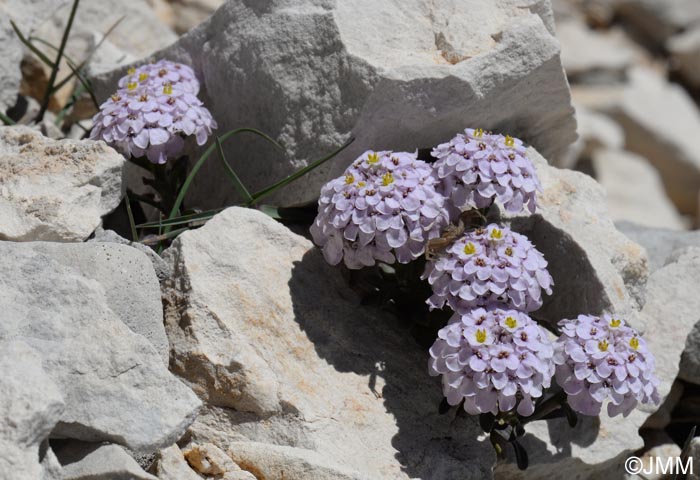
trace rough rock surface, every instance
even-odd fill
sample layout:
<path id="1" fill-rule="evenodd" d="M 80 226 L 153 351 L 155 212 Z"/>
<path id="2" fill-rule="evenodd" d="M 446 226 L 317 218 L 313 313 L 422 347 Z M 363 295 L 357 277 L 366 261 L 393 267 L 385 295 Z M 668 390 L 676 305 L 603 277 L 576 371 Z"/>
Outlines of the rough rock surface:
<path id="1" fill-rule="evenodd" d="M 684 223 L 674 206 L 666 194 L 662 181 L 656 169 L 645 159 L 635 154 L 622 150 L 606 150 L 599 150 L 592 155 L 592 165 L 597 180 L 605 188 L 610 217 L 613 221 L 626 220 L 649 226 L 680 230 L 684 229 Z"/>
<path id="2" fill-rule="evenodd" d="M 173 445 L 160 451 L 157 456 L 155 464 L 155 473 L 159 480 L 201 480 L 201 478 L 189 465 L 185 459 L 183 453 L 177 445 Z"/>
<path id="3" fill-rule="evenodd" d="M 42 368 L 40 355 L 22 341 L 3 340 L 0 334 L 0 416 L 0 480 L 33 480 L 42 479 L 43 468 L 40 462 L 45 454 L 40 449 L 61 416 L 64 406 L 63 398 L 57 386 Z"/>
<path id="4" fill-rule="evenodd" d="M 7 13 L 0 2 L 0 15 L 3 19 L 0 23 L 0 112 L 4 113 L 7 109 L 15 104 L 21 79 L 20 63 L 22 56 L 22 49 L 21 44 L 15 35 L 7 18 Z"/>
<path id="5" fill-rule="evenodd" d="M 174 30 L 180 34 L 184 33 L 197 26 L 204 21 L 218 8 L 224 3 L 224 0 L 169 0 L 175 17 Z"/>
<path id="6" fill-rule="evenodd" d="M 554 280 L 553 295 L 545 298 L 543 307 L 532 314 L 535 319 L 554 325 L 563 318 L 574 318 L 581 313 L 597 314 L 606 311 L 613 311 L 629 320 L 635 327 L 643 330 L 644 325 L 637 312 L 643 303 L 643 291 L 648 272 L 646 256 L 643 249 L 616 230 L 608 215 L 603 188 L 587 175 L 550 166 L 534 149 L 530 147 L 528 155 L 535 165 L 544 191 L 538 198 L 537 214 L 510 218 L 511 226 L 517 231 L 526 235 L 545 256 L 549 263 L 548 268 Z"/>
<path id="7" fill-rule="evenodd" d="M 683 248 L 693 246 L 700 247 L 700 232 L 696 231 L 689 231 L 685 232 L 659 228 L 653 228 L 626 221 L 622 221 L 615 224 L 618 229 L 633 241 L 644 247 L 648 255 L 649 263 L 649 268 L 652 272 L 664 266 L 674 252 Z"/>
<path id="8" fill-rule="evenodd" d="M 674 63 L 674 67 L 689 86 L 696 89 L 700 88 L 700 24 L 694 28 L 689 30 L 670 39 L 668 43 L 668 48 Z"/>
<path id="9" fill-rule="evenodd" d="M 107 271 L 108 266 L 100 264 L 129 258 L 121 253 L 128 247 L 108 244 L 70 245 L 0 242 L 0 256 L 3 260 L 0 270 L 0 310 L 3 314 L 0 324 L 0 339 L 16 339 L 25 341 L 39 353 L 48 376 L 57 384 L 64 398 L 66 406 L 52 435 L 88 441 L 107 441 L 124 445 L 135 451 L 149 451 L 170 445 L 179 438 L 197 414 L 200 402 L 190 390 L 168 372 L 155 348 L 146 338 L 130 330 L 118 314 L 122 306 L 112 304 L 115 293 L 107 293 L 105 286 L 73 265 L 65 263 L 70 251 L 78 256 L 76 248 L 87 248 L 86 256 L 94 261 L 94 271 Z M 104 254 L 94 255 L 94 249 L 104 248 Z"/>
<path id="10" fill-rule="evenodd" d="M 174 280 L 165 293 L 166 328 L 171 344 L 171 369 L 184 378 L 209 405 L 190 429 L 191 441 L 213 443 L 226 451 L 232 441 L 255 442 L 237 450 L 233 458 L 243 469 L 256 473 L 252 467 L 264 458 L 267 472 L 278 472 L 284 467 L 286 480 L 317 478 L 488 478 L 495 458 L 489 442 L 477 440 L 477 420 L 437 414 L 442 392 L 439 383 L 425 373 L 427 355 L 392 317 L 359 305 L 359 299 L 348 289 L 338 270 L 328 266 L 310 241 L 295 234 L 260 212 L 231 207 L 210 220 L 203 228 L 183 233 L 164 254 L 174 264 Z M 294 470 L 286 470 L 289 459 L 294 459 Z"/>
<path id="11" fill-rule="evenodd" d="M 666 41 L 674 34 L 700 22 L 700 5 L 694 0 L 613 0 L 621 19 L 625 23 L 639 34 L 639 38 L 651 43 L 651 46 L 656 48 L 663 47 Z"/>
<path id="12" fill-rule="evenodd" d="M 27 127 L 0 127 L 0 239 L 16 241 L 39 240 L 68 242 L 85 240 L 100 225 L 102 216 L 116 208 L 122 197 L 122 175 L 125 159 L 102 142 L 65 140 L 54 141 Z"/>
<path id="13" fill-rule="evenodd" d="M 242 470 L 231 458 L 228 454 L 213 444 L 209 443 L 198 445 L 193 445 L 189 447 L 183 452 L 186 459 L 190 466 L 202 475 L 211 476 L 217 476 L 224 480 L 256 480 L 255 476 L 249 472 Z M 285 466 L 282 476 L 289 475 Z"/>
<path id="14" fill-rule="evenodd" d="M 120 446 L 112 444 L 91 443 L 76 441 L 67 441 L 52 449 L 62 466 L 62 473 L 61 480 L 158 480 L 154 476 L 143 471 L 136 461 Z"/>
<path id="15" fill-rule="evenodd" d="M 624 478 L 624 461 L 631 453 L 645 445 L 638 431 L 656 407 L 640 406 L 626 418 L 620 416 L 611 418 L 604 415 L 600 418 L 579 416 L 579 423 L 574 430 L 569 428 L 565 419 L 550 420 L 546 422 L 535 422 L 527 427 L 528 434 L 522 439 L 530 457 L 530 466 L 526 472 L 518 472 L 513 464 L 500 465 L 496 475 L 510 479 L 534 479 L 547 478 L 555 480 L 576 478 L 582 480 L 602 478 Z M 686 337 L 699 317 L 697 300 L 693 300 L 694 287 L 700 280 L 700 249 L 693 249 L 684 253 L 649 277 L 646 295 L 647 301 L 640 315 L 646 318 L 647 329 L 645 337 L 657 360 L 656 374 L 661 381 L 659 392 L 663 400 L 671 391 L 671 384 L 679 373 L 679 362 L 683 345 Z M 679 278 L 688 279 L 687 287 L 669 289 L 669 285 L 676 285 Z"/>
<path id="16" fill-rule="evenodd" d="M 470 125 L 510 132 L 535 146 L 547 156 L 555 158 L 577 137 L 568 87 L 561 65 L 550 4 L 544 0 L 407 0 L 370 1 L 312 0 L 289 2 L 230 0 L 202 25 L 189 32 L 161 55 L 193 65 L 203 84 L 202 98 L 217 120 L 220 133 L 244 126 L 258 128 L 280 142 L 285 147 L 287 159 L 262 139 L 240 137 L 223 145 L 243 182 L 254 192 L 332 151 L 354 135 L 356 142 L 338 157 L 305 177 L 306 182 L 279 192 L 271 202 L 281 206 L 314 201 L 322 184 L 343 171 L 347 164 L 367 149 L 411 150 L 438 145 Z M 204 206 L 232 204 L 234 193 L 217 161 L 204 165 L 191 192 L 196 203 Z M 95 83 L 100 98 L 110 94 L 119 71 Z"/>
<path id="17" fill-rule="evenodd" d="M 628 149 L 648 159 L 660 173 L 669 196 L 680 212 L 695 216 L 698 212 L 698 193 L 700 189 L 700 148 L 697 141 L 697 133 L 700 129 L 700 112 L 689 95 L 680 86 L 669 83 L 655 72 L 642 68 L 633 68 L 630 73 L 630 85 L 623 90 L 619 100 L 613 102 L 608 108 L 615 118 L 625 130 Z"/>

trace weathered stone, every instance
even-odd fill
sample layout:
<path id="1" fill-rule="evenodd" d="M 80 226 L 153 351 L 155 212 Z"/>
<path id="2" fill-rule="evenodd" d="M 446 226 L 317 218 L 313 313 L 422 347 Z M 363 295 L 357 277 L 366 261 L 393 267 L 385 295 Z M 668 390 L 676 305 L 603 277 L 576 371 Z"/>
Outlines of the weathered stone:
<path id="1" fill-rule="evenodd" d="M 684 222 L 667 196 L 661 179 L 656 169 L 645 159 L 635 154 L 622 150 L 601 149 L 592 154 L 592 166 L 597 180 L 605 189 L 610 218 L 614 221 L 627 220 L 643 225 L 680 230 L 684 229 Z"/>
<path id="2" fill-rule="evenodd" d="M 527 155 L 535 164 L 544 192 L 538 196 L 538 209 L 535 215 L 518 215 L 508 220 L 515 230 L 526 235 L 545 256 L 549 264 L 548 268 L 554 280 L 553 295 L 545 298 L 543 308 L 533 313 L 537 320 L 546 322 L 553 326 L 563 318 L 576 318 L 580 313 L 597 314 L 605 311 L 614 312 L 628 319 L 635 327 L 643 330 L 644 326 L 637 312 L 643 303 L 643 291 L 647 276 L 646 256 L 643 249 L 616 230 L 608 215 L 603 188 L 591 178 L 581 173 L 548 166 L 545 160 L 531 147 Z"/>
<path id="3" fill-rule="evenodd" d="M 62 245 L 58 244 L 0 242 L 0 257 L 4 258 L 0 269 L 0 339 L 21 339 L 36 349 L 41 356 L 46 373 L 58 385 L 67 405 L 52 435 L 88 441 L 106 441 L 123 444 L 136 451 L 151 451 L 171 444 L 180 437 L 197 414 L 200 403 L 192 392 L 168 372 L 155 348 L 146 338 L 133 332 L 117 314 L 127 306 L 111 303 L 120 301 L 120 294 L 106 291 L 110 281 L 102 283 L 72 264 L 86 265 L 91 258 L 94 272 L 108 272 L 112 257 L 112 275 L 123 276 L 124 282 L 119 288 L 124 292 L 141 285 L 126 279 L 127 275 L 117 270 L 125 267 L 116 263 L 129 259 L 127 247 L 109 244 Z M 68 261 L 71 255 L 79 256 L 78 249 L 85 249 L 87 259 Z M 143 266 L 148 261 L 140 253 L 135 252 Z M 103 254 L 94 252 L 104 248 Z"/>
<path id="4" fill-rule="evenodd" d="M 694 0 L 612 0 L 617 7 L 617 11 L 622 21 L 638 34 L 638 39 L 657 49 L 663 47 L 667 39 L 679 31 L 685 30 L 694 24 L 700 23 L 700 4 Z"/>
<path id="5" fill-rule="evenodd" d="M 674 467 L 675 472 L 676 459 L 680 457 L 681 453 L 681 449 L 664 431 L 658 431 L 645 436 L 645 452 L 639 456 L 642 462 L 642 467 L 644 471 L 643 475 L 629 474 L 625 476 L 625 480 L 667 480 L 669 477 L 669 472 L 661 472 L 658 465 L 666 465 L 669 460 Z"/>
<path id="6" fill-rule="evenodd" d="M 557 24 L 557 35 L 562 47 L 561 59 L 569 81 L 589 83 L 611 82 L 624 80 L 626 70 L 637 58 L 636 52 L 632 47 L 622 32 L 616 31 L 602 33 L 589 29 L 583 21 L 577 20 L 570 20 Z"/>
<path id="7" fill-rule="evenodd" d="M 330 178 L 339 175 L 353 159 L 368 149 L 416 150 L 446 141 L 469 125 L 510 132 L 537 147 L 549 157 L 557 157 L 575 138 L 575 125 L 568 87 L 560 62 L 549 1 L 539 0 L 446 0 L 439 2 L 424 0 L 347 1 L 335 0 L 304 0 L 290 4 L 284 2 L 229 0 L 207 21 L 162 52 L 163 56 L 192 65 L 203 84 L 201 96 L 219 124 L 220 133 L 244 126 L 259 128 L 284 145 L 287 157 L 259 138 L 239 138 L 224 145 L 227 158 L 236 159 L 235 168 L 245 185 L 255 192 L 333 150 L 353 136 L 357 140 L 335 159 L 310 173 L 304 181 L 279 191 L 270 201 L 280 206 L 314 201 L 321 186 Z M 232 204 L 238 199 L 218 161 L 205 164 L 190 191 L 192 203 L 204 207 Z M 99 98 L 110 94 L 123 69 L 94 82 Z"/>
<path id="8" fill-rule="evenodd" d="M 688 94 L 678 85 L 671 84 L 658 74 L 645 68 L 637 67 L 630 71 L 630 84 L 622 90 L 622 94 L 606 108 L 625 130 L 627 149 L 647 158 L 660 173 L 669 196 L 681 213 L 696 216 L 698 209 L 698 193 L 700 189 L 700 145 L 697 141 L 697 133 L 700 129 L 700 112 Z"/>
<path id="9" fill-rule="evenodd" d="M 20 64 L 22 56 L 22 49 L 21 44 L 15 35 L 7 19 L 6 12 L 0 3 L 0 16 L 4 17 L 0 25 L 0 112 L 4 114 L 7 109 L 15 104 L 21 80 Z"/>
<path id="10" fill-rule="evenodd" d="M 0 336 L 0 417 L 0 480 L 35 480 L 45 478 L 41 460 L 47 454 L 41 451 L 41 447 L 60 418 L 64 407 L 63 398 L 57 386 L 42 368 L 40 355 L 22 341 L 6 341 Z"/>
<path id="11" fill-rule="evenodd" d="M 216 476 L 225 480 L 257 480 L 251 473 L 242 470 L 227 454 L 212 443 L 205 443 L 198 445 L 193 445 L 187 448 L 183 453 L 191 467 L 201 474 L 209 476 Z"/>
<path id="12" fill-rule="evenodd" d="M 174 29 L 177 33 L 182 34 L 197 26 L 203 22 L 218 8 L 224 3 L 224 0 L 170 0 L 175 17 Z"/>
<path id="13" fill-rule="evenodd" d="M 663 430 L 668 426 L 671 420 L 671 415 L 675 406 L 683 396 L 684 390 L 684 383 L 676 379 L 673 383 L 670 390 L 663 403 L 659 406 L 658 410 L 648 417 L 643 426 L 644 429 L 648 429 Z"/>
<path id="14" fill-rule="evenodd" d="M 84 240 L 100 225 L 102 215 L 111 212 L 119 203 L 123 192 L 122 175 L 125 159 L 102 142 L 65 140 L 61 141 L 50 140 L 28 127 L 0 127 L 0 239 L 16 241 L 42 240 L 67 242 Z"/>
<path id="15" fill-rule="evenodd" d="M 671 55 L 673 63 L 673 67 L 691 88 L 700 89 L 700 24 L 696 27 L 671 38 L 667 44 L 668 49 Z"/>
<path id="16" fill-rule="evenodd" d="M 257 211 L 230 207 L 200 228 L 181 234 L 163 256 L 174 264 L 174 277 L 165 294 L 166 328 L 171 344 L 171 366 L 210 406 L 188 431 L 192 442 L 210 442 L 226 450 L 232 441 L 257 442 L 243 453 L 229 454 L 244 469 L 256 474 L 256 466 L 275 473 L 284 466 L 285 478 L 412 478 L 416 477 L 489 479 L 495 455 L 489 442 L 477 439 L 479 428 L 475 419 L 455 419 L 437 414 L 442 392 L 439 383 L 425 373 L 426 352 L 419 349 L 410 335 L 389 315 L 363 305 L 347 286 L 339 271 L 327 265 L 312 243 Z M 286 476 L 290 471 L 303 472 L 305 476 Z M 281 478 L 273 473 L 265 478 Z"/>
<path id="17" fill-rule="evenodd" d="M 618 229 L 633 241 L 642 246 L 647 251 L 649 262 L 649 268 L 652 272 L 664 266 L 674 252 L 685 247 L 693 246 L 700 247 L 700 231 L 677 231 L 659 228 L 653 228 L 644 226 L 630 222 L 622 221 L 615 224 Z"/>
<path id="18" fill-rule="evenodd" d="M 576 105 L 577 132 L 580 137 L 569 148 L 566 154 L 559 159 L 557 166 L 564 168 L 575 169 L 589 173 L 591 157 L 598 149 L 613 149 L 618 150 L 624 148 L 625 140 L 624 131 L 608 116 L 589 109 L 583 106 Z"/>
<path id="19" fill-rule="evenodd" d="M 154 472 L 160 480 L 201 480 L 201 478 L 188 464 L 184 457 L 183 453 L 177 445 L 173 445 L 160 451 L 156 459 Z"/>
<path id="20" fill-rule="evenodd" d="M 122 448 L 116 445 L 110 444 L 91 443 L 76 441 L 61 442 L 53 449 L 62 467 L 62 480 L 158 480 L 154 476 L 143 471 L 136 461 Z"/>

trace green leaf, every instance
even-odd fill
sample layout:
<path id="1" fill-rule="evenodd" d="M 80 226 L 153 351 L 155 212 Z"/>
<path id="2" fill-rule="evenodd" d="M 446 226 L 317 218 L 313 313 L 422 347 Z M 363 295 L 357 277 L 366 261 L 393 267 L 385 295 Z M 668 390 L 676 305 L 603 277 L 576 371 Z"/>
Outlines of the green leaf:
<path id="1" fill-rule="evenodd" d="M 4 113 L 1 110 L 0 112 L 0 120 L 6 125 L 15 125 L 16 123 L 9 117 Z"/>
<path id="2" fill-rule="evenodd" d="M 239 193 L 245 200 L 248 203 L 252 202 L 253 198 L 238 176 L 228 163 L 226 160 L 221 143 L 221 142 L 218 136 L 216 139 L 216 144 L 218 149 L 219 157 L 223 165 L 225 170 L 229 176 L 236 189 Z"/>
<path id="3" fill-rule="evenodd" d="M 37 118 L 37 122 L 41 121 L 48 107 L 58 72 L 60 62 L 64 52 L 80 0 L 74 0 L 66 26 L 56 58 L 54 62 L 44 95 L 40 110 Z"/>
<path id="4" fill-rule="evenodd" d="M 187 192 L 194 178 L 204 163 L 217 146 L 216 142 L 207 148 L 193 167 L 182 186 L 175 201 L 169 216 L 167 216 L 170 221 L 176 217 L 183 202 Z M 265 134 L 253 128 L 240 128 L 227 132 L 217 139 L 222 142 L 235 135 L 246 132 L 255 134 L 267 140 L 280 148 L 279 144 Z M 169 227 L 166 228 L 165 234 L 169 231 Z"/>
<path id="5" fill-rule="evenodd" d="M 10 23 L 15 33 L 18 37 L 21 42 L 41 60 L 45 63 L 48 67 L 53 69 L 55 66 L 53 62 L 42 52 L 31 43 L 21 32 L 15 23 L 11 19 Z"/>
<path id="6" fill-rule="evenodd" d="M 355 140 L 352 138 L 339 148 L 330 154 L 318 160 L 299 170 L 282 180 L 260 191 L 253 194 L 253 201 L 249 205 L 256 203 L 262 199 L 274 193 L 278 190 L 295 181 L 334 157 L 350 145 Z"/>
<path id="7" fill-rule="evenodd" d="M 137 225 L 138 228 L 148 228 L 169 227 L 186 224 L 199 221 L 205 221 L 211 218 L 223 210 L 228 207 L 219 208 L 202 212 L 180 216 L 160 221 L 149 222 Z"/>
<path id="8" fill-rule="evenodd" d="M 128 193 L 125 193 L 125 203 L 132 237 L 132 241 L 138 241 L 138 235 L 134 219 L 133 213 L 131 207 L 129 198 Z"/>

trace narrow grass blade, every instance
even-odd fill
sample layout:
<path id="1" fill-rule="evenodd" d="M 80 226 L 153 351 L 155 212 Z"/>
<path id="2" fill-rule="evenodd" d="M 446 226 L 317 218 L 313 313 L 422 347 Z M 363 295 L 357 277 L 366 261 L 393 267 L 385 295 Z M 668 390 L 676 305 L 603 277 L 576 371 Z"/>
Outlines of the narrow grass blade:
<path id="1" fill-rule="evenodd" d="M 134 219 L 133 213 L 131 208 L 129 196 L 127 192 L 125 195 L 125 203 L 129 222 L 131 231 L 132 239 L 134 242 L 138 241 L 138 235 Z"/>
<path id="2" fill-rule="evenodd" d="M 25 38 L 17 26 L 13 21 L 10 21 L 12 27 L 19 40 L 32 52 L 42 61 L 49 67 L 53 69 L 55 65 L 46 55 L 33 45 L 31 41 Z"/>
<path id="3" fill-rule="evenodd" d="M 235 188 L 244 199 L 248 203 L 252 202 L 253 198 L 238 176 L 226 160 L 221 143 L 219 137 L 216 138 L 216 143 L 220 159 Z"/>
<path id="4" fill-rule="evenodd" d="M 102 45 L 107 38 L 126 17 L 122 16 L 109 28 L 100 40 L 85 58 L 82 62 L 75 67 L 75 70 L 82 71 L 83 69 L 90 60 L 95 53 Z M 59 90 L 69 82 L 75 74 L 72 72 L 63 79 L 55 85 L 52 94 Z"/>
<path id="5" fill-rule="evenodd" d="M 206 211 L 177 217 L 160 221 L 149 222 L 137 225 L 138 228 L 150 228 L 169 227 L 186 224 L 199 221 L 205 221 L 211 218 L 223 210 L 229 207 L 222 207 L 215 209 Z"/>
<path id="6" fill-rule="evenodd" d="M 154 245 L 169 239 L 173 238 L 186 231 L 190 228 L 186 227 L 182 228 L 170 231 L 170 232 L 159 235 L 146 238 L 139 242 L 146 245 Z"/>
<path id="7" fill-rule="evenodd" d="M 100 106 L 90 85 L 88 80 L 84 78 L 84 76 L 68 61 L 68 66 L 78 79 L 90 96 L 94 106 L 99 110 Z"/>
<path id="8" fill-rule="evenodd" d="M 60 62 L 64 52 L 80 0 L 74 0 L 65 30 L 64 30 L 62 39 L 57 56 L 53 65 L 39 113 L 37 117 L 37 122 L 41 121 L 48 107 L 51 96 L 58 72 Z"/>
<path id="9" fill-rule="evenodd" d="M 182 186 L 173 206 L 168 219 L 170 220 L 174 219 L 177 215 L 188 190 L 194 178 L 204 163 L 217 147 L 217 143 L 215 142 L 207 148 L 193 167 Z M 280 148 L 283 148 L 271 138 L 265 134 L 253 128 L 240 128 L 227 132 L 219 137 L 219 141 L 222 142 L 235 135 L 246 132 L 255 134 L 267 140 Z M 166 234 L 169 227 L 166 227 Z"/>
<path id="10" fill-rule="evenodd" d="M 16 123 L 9 117 L 4 113 L 1 110 L 0 112 L 0 120 L 6 125 L 15 125 Z"/>
<path id="11" fill-rule="evenodd" d="M 260 191 L 253 194 L 253 201 L 248 204 L 251 205 L 274 193 L 279 189 L 295 181 L 334 157 L 350 145 L 355 140 L 352 138 L 339 148 L 327 156 L 320 159 L 297 171 L 291 175 L 280 181 Z"/>

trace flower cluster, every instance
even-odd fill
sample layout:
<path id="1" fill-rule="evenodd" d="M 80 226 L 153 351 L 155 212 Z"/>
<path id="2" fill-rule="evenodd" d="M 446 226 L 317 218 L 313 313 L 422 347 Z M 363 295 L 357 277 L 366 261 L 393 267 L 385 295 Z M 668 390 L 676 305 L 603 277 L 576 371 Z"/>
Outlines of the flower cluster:
<path id="1" fill-rule="evenodd" d="M 428 263 L 423 278 L 427 278 L 433 289 L 433 294 L 428 301 L 431 308 L 442 308 L 446 302 L 455 312 L 464 313 L 475 307 L 496 303 L 509 306 L 525 312 L 530 312 L 542 307 L 542 290 L 551 295 L 552 278 L 546 268 L 547 262 L 544 257 L 531 243 L 526 237 L 496 224 L 468 232 L 452 244 L 443 255 L 433 262 Z"/>
<path id="2" fill-rule="evenodd" d="M 610 417 L 620 414 L 627 416 L 638 403 L 659 403 L 660 399 L 657 390 L 658 380 L 654 374 L 654 358 L 647 348 L 645 340 L 622 320 L 606 315 L 601 317 L 580 315 L 577 320 L 561 320 L 560 325 L 562 334 L 555 345 L 556 380 L 568 395 L 568 402 L 573 409 L 586 415 L 599 415 L 603 402 L 608 401 L 607 410 Z"/>
<path id="3" fill-rule="evenodd" d="M 516 408 L 519 415 L 528 416 L 534 412 L 534 399 L 541 397 L 544 389 L 549 387 L 555 370 L 553 359 L 554 350 L 546 332 L 524 313 L 514 310 L 476 308 L 465 315 L 455 314 L 447 326 L 439 331 L 438 338 L 430 349 L 429 372 L 433 375 L 442 375 L 443 392 L 450 405 L 457 405 L 464 400 L 464 409 L 470 414 L 507 412 Z"/>
<path id="4" fill-rule="evenodd" d="M 359 157 L 346 171 L 344 175 L 330 182 L 323 187 L 319 201 L 319 212 L 311 229 L 311 233 L 316 244 L 322 247 L 325 258 L 333 266 L 343 260 L 348 268 L 355 269 L 373 265 L 378 261 L 390 264 L 395 262 L 407 263 L 423 254 L 427 240 L 440 236 L 441 230 L 448 224 L 448 214 L 445 208 L 445 200 L 436 190 L 437 181 L 430 166 L 417 158 L 416 154 L 386 151 L 378 152 L 368 151 Z"/>
<path id="5" fill-rule="evenodd" d="M 440 145 L 433 149 L 432 155 L 438 159 L 434 165 L 441 181 L 443 194 L 450 199 L 457 208 L 484 208 L 490 206 L 495 199 L 502 203 L 506 210 L 513 213 L 519 213 L 526 204 L 532 214 L 536 207 L 536 192 L 542 189 L 533 165 L 526 155 L 526 149 L 521 140 L 513 137 L 485 132 L 481 129 L 466 129 L 464 134 L 459 134 L 448 142 Z"/>
<path id="6" fill-rule="evenodd" d="M 130 70 L 127 76 L 120 80 L 117 92 L 104 102 L 93 119 L 93 128 L 89 138 L 103 140 L 127 156 L 139 157 L 146 156 L 152 163 L 163 164 L 170 158 L 177 156 L 182 150 L 185 137 L 194 135 L 199 146 L 203 145 L 212 131 L 217 125 L 210 113 L 196 96 L 199 89 L 199 84 L 192 70 L 187 66 L 164 61 Z"/>

